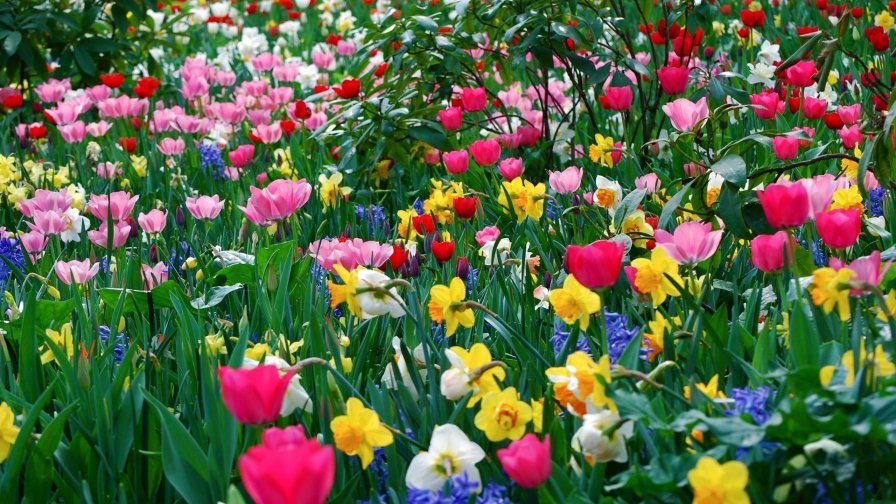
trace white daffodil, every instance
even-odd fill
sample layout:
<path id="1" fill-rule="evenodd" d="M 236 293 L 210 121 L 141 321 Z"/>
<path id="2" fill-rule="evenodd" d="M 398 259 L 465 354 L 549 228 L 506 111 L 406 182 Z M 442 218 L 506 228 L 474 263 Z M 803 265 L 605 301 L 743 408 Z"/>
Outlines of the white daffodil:
<path id="1" fill-rule="evenodd" d="M 767 88 L 772 88 L 775 86 L 774 81 L 774 77 L 775 67 L 758 61 L 756 64 L 748 64 L 748 68 L 751 70 L 747 80 L 749 84 L 762 84 Z"/>
<path id="2" fill-rule="evenodd" d="M 501 240 L 497 241 L 492 240 L 487 242 L 481 247 L 479 252 L 480 256 L 484 257 L 486 266 L 500 265 L 504 263 L 510 254 L 511 243 L 508 238 L 502 238 Z"/>
<path id="3" fill-rule="evenodd" d="M 358 268 L 357 276 L 358 280 L 357 284 L 358 292 L 357 297 L 364 319 L 369 319 L 378 316 L 388 314 L 395 318 L 405 315 L 405 310 L 398 301 L 398 293 L 395 287 L 388 289 L 389 295 L 382 291 L 391 279 L 380 271 L 363 268 Z"/>
<path id="4" fill-rule="evenodd" d="M 583 425 L 575 434 L 571 442 L 572 449 L 583 454 L 590 463 L 602 463 L 613 461 L 623 463 L 627 462 L 628 457 L 625 440 L 632 435 L 633 429 L 631 422 L 626 422 L 608 435 L 606 431 L 616 426 L 621 420 L 618 415 L 607 409 L 598 413 L 585 415 Z"/>
<path id="5" fill-rule="evenodd" d="M 397 390 L 399 383 L 395 376 L 394 368 L 398 368 L 401 383 L 416 402 L 419 396 L 410 373 L 409 368 L 400 347 L 401 342 L 398 337 L 393 337 L 392 342 L 392 346 L 395 352 L 395 367 L 391 364 L 387 365 L 381 381 L 385 387 L 392 390 Z M 426 379 L 426 370 L 421 368 L 420 373 L 422 379 Z"/>
<path id="6" fill-rule="evenodd" d="M 406 483 L 409 488 L 426 489 L 437 492 L 451 476 L 464 475 L 471 482 L 475 482 L 481 489 L 481 479 L 478 469 L 474 466 L 485 457 L 485 453 L 480 446 L 470 440 L 462 430 L 453 424 L 446 424 L 435 428 L 430 443 L 429 450 L 416 455 L 409 465 L 406 475 Z"/>
<path id="7" fill-rule="evenodd" d="M 74 242 L 80 242 L 80 238 L 81 232 L 89 229 L 90 223 L 88 219 L 80 215 L 80 212 L 74 208 L 70 208 L 62 215 L 67 221 L 66 228 L 60 235 L 61 240 L 65 243 Z"/>
<path id="8" fill-rule="evenodd" d="M 292 414 L 295 410 L 300 408 L 306 412 L 312 412 L 312 402 L 307 392 L 300 383 L 300 379 L 298 375 L 294 374 L 290 381 L 283 399 L 280 415 L 285 416 Z M 285 374 L 291 366 L 287 361 L 275 356 L 266 356 L 264 360 L 264 365 L 273 365 L 277 367 L 281 374 Z M 252 359 L 245 358 L 241 366 L 246 369 L 253 369 L 261 364 L 261 363 Z"/>
<path id="9" fill-rule="evenodd" d="M 596 180 L 597 188 L 594 193 L 593 202 L 596 205 L 606 209 L 612 217 L 615 213 L 616 209 L 620 206 L 623 199 L 623 193 L 621 185 L 618 182 L 610 180 L 603 176 L 599 175 Z"/>

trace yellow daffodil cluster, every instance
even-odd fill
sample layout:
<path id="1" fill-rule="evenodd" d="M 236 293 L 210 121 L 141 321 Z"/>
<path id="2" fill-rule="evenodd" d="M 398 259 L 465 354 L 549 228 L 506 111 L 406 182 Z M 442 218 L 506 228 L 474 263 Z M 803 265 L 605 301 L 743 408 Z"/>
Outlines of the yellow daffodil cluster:
<path id="1" fill-rule="evenodd" d="M 535 184 L 518 177 L 510 181 L 504 181 L 499 191 L 498 202 L 508 213 L 513 212 L 519 224 L 527 218 L 537 221 L 543 214 L 546 187 L 544 183 Z"/>

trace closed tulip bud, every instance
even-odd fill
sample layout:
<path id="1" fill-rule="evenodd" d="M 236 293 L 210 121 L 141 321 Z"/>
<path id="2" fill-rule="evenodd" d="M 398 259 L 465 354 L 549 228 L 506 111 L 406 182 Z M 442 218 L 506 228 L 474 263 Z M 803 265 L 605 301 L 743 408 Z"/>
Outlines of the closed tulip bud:
<path id="1" fill-rule="evenodd" d="M 279 369 L 273 365 L 261 365 L 251 369 L 238 369 L 227 367 L 222 367 L 217 370 L 221 384 L 223 401 L 235 418 L 243 424 L 262 424 L 272 422 L 279 417 L 282 403 L 294 371 L 290 370 L 281 376 Z"/>
<path id="2" fill-rule="evenodd" d="M 469 260 L 465 257 L 458 257 L 456 264 L 456 268 L 455 275 L 465 281 L 467 280 L 470 270 Z"/>
<path id="3" fill-rule="evenodd" d="M 186 223 L 184 212 L 182 207 L 178 206 L 175 211 L 175 221 L 177 225 L 183 227 Z"/>
<path id="4" fill-rule="evenodd" d="M 497 454 L 504 470 L 513 481 L 525 488 L 534 488 L 546 482 L 550 476 L 552 471 L 550 437 L 546 436 L 543 441 L 539 441 L 535 434 L 529 433 L 522 438 L 511 443 L 507 448 L 499 449 Z"/>

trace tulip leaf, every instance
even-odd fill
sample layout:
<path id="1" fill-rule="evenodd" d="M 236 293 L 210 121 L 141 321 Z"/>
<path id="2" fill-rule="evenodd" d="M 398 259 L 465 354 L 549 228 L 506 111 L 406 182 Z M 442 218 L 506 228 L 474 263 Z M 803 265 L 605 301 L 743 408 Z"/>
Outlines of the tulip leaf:
<path id="1" fill-rule="evenodd" d="M 660 216 L 658 226 L 664 229 L 674 216 L 684 197 L 687 193 L 695 180 L 691 180 L 666 203 Z"/>
<path id="2" fill-rule="evenodd" d="M 194 299 L 190 303 L 193 308 L 200 309 L 206 309 L 211 308 L 219 304 L 228 294 L 241 290 L 245 286 L 241 283 L 235 283 L 237 284 L 216 287 L 212 287 L 207 291 L 205 297 Z"/>
<path id="3" fill-rule="evenodd" d="M 741 156 L 734 154 L 729 154 L 718 161 L 711 166 L 711 170 L 721 176 L 727 181 L 738 187 L 743 187 L 746 183 L 746 164 L 744 160 Z"/>

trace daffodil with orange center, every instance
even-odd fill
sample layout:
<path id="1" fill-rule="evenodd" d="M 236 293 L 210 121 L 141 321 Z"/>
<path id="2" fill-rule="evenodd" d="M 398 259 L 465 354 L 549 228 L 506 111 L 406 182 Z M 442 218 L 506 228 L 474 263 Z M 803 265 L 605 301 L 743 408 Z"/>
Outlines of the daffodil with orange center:
<path id="1" fill-rule="evenodd" d="M 588 328 L 591 314 L 599 312 L 601 308 L 601 301 L 598 295 L 580 284 L 573 276 L 569 275 L 565 280 L 562 288 L 552 290 L 549 294 L 549 300 L 558 316 L 569 325 L 578 320 L 580 328 L 584 331 Z"/>
<path id="2" fill-rule="evenodd" d="M 591 411 L 597 411 L 603 408 L 610 408 L 613 412 L 617 411 L 614 401 L 607 397 L 605 386 L 611 383 L 612 379 L 610 372 L 610 361 L 607 355 L 602 356 L 597 363 L 585 352 L 577 351 L 568 356 L 565 366 L 549 368 L 546 372 L 547 377 L 554 387 L 554 396 L 560 405 L 572 413 L 580 417 Z"/>
<path id="3" fill-rule="evenodd" d="M 684 281 L 679 274 L 679 265 L 667 255 L 666 251 L 661 247 L 657 247 L 652 251 L 650 259 L 640 258 L 633 260 L 631 265 L 625 268 L 626 275 L 637 293 L 643 296 L 649 296 L 654 306 L 660 305 L 670 296 L 679 296 L 680 293 L 676 285 L 683 285 Z"/>
<path id="4" fill-rule="evenodd" d="M 466 328 L 472 327 L 475 322 L 475 316 L 471 309 L 465 305 L 466 289 L 463 281 L 459 277 L 454 277 L 448 286 L 438 284 L 433 286 L 430 291 L 430 300 L 428 306 L 430 316 L 433 322 L 446 324 L 446 336 L 452 336 L 460 325 Z"/>
<path id="5" fill-rule="evenodd" d="M 511 387 L 499 392 L 491 392 L 483 398 L 480 411 L 476 415 L 474 420 L 476 427 L 483 431 L 491 442 L 498 442 L 506 439 L 517 440 L 525 434 L 527 424 L 532 420 L 532 408 L 528 403 L 519 399 L 519 394 L 515 388 Z"/>
<path id="6" fill-rule="evenodd" d="M 389 446 L 394 442 L 393 433 L 382 425 L 380 419 L 375 411 L 365 407 L 359 399 L 352 397 L 346 403 L 346 414 L 333 418 L 330 425 L 337 449 L 351 456 L 358 456 L 362 464 L 362 468 L 366 469 L 374 458 L 373 448 Z"/>

